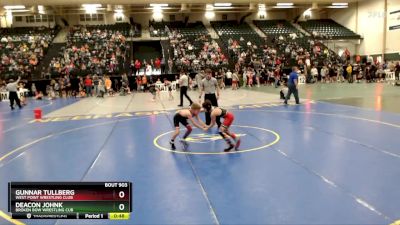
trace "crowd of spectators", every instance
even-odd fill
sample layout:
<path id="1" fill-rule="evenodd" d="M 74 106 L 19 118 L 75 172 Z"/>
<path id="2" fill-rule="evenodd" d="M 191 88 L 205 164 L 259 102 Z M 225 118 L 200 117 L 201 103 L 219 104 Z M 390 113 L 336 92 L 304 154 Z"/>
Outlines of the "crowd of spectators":
<path id="1" fill-rule="evenodd" d="M 161 36 L 168 39 L 168 44 L 165 48 L 167 49 L 165 56 L 167 60 L 167 70 L 164 72 L 171 73 L 176 73 L 182 70 L 194 71 L 198 71 L 202 68 L 207 67 L 217 70 L 222 67 L 228 66 L 229 62 L 218 43 L 210 37 L 207 30 L 201 22 L 185 23 L 179 21 L 173 22 L 158 22 L 150 21 L 150 27 L 149 29 L 151 36 Z"/>
<path id="2" fill-rule="evenodd" d="M 0 73 L 3 77 L 16 76 L 20 76 L 26 78 L 30 78 L 37 66 L 40 60 L 42 60 L 58 30 L 42 27 L 38 28 L 32 28 L 28 29 L 24 28 L 8 28 L 0 29 L 0 54 L 1 60 L 0 69 Z"/>
<path id="3" fill-rule="evenodd" d="M 243 86 L 259 86 L 263 84 L 274 84 L 277 88 L 280 84 L 284 84 L 292 66 L 298 66 L 307 83 L 322 82 L 358 82 L 363 79 L 367 82 L 382 82 L 385 78 L 385 72 L 391 69 L 385 64 L 377 62 L 360 63 L 355 60 L 350 60 L 350 53 L 347 49 L 340 55 L 331 50 L 319 39 L 298 33 L 272 35 L 262 38 L 255 34 L 233 34 L 219 33 L 220 39 L 224 44 L 220 47 L 217 42 L 206 35 L 201 35 L 197 37 L 187 37 L 176 30 L 165 27 L 164 33 L 168 34 L 170 42 L 173 65 L 177 71 L 183 69 L 201 74 L 202 68 L 212 68 L 215 76 L 220 82 L 222 88 L 224 83 L 233 84 L 237 87 L 238 79 Z M 224 56 L 222 46 L 227 48 L 228 55 Z M 203 46 L 196 52 L 196 48 L 199 44 Z M 348 72 L 347 67 L 355 68 Z M 234 66 L 229 63 L 228 58 Z"/>
<path id="4" fill-rule="evenodd" d="M 330 83 L 347 81 L 351 83 L 363 80 L 367 82 L 381 82 L 385 80 L 386 71 L 396 72 L 396 77 L 398 80 L 398 74 L 400 70 L 400 66 L 390 66 L 390 63 L 373 61 L 371 56 L 365 63 L 361 63 L 359 58 L 354 60 L 350 60 L 350 53 L 347 49 L 340 55 L 334 52 L 324 45 L 322 41 L 300 34 L 276 35 L 258 39 L 248 35 L 231 35 L 228 39 L 226 34 L 222 34 L 224 40 L 228 49 L 229 56 L 235 64 L 234 71 L 227 73 L 225 69 L 222 72 L 223 79 L 232 80 L 231 72 L 235 77 L 239 76 L 243 86 L 253 87 L 263 84 L 273 84 L 277 88 L 280 84 L 284 84 L 292 66 L 298 66 L 307 83 L 324 82 Z M 225 75 L 229 73 L 229 77 Z"/>
<path id="5" fill-rule="evenodd" d="M 322 41 L 301 34 L 273 35 L 262 38 L 258 36 L 242 34 L 229 36 L 221 33 L 222 38 L 217 42 L 208 35 L 184 35 L 175 29 L 165 28 L 168 35 L 168 60 L 161 58 L 146 60 L 135 59 L 126 65 L 127 75 L 124 69 L 129 57 L 130 46 L 125 37 L 126 31 L 96 27 L 73 26 L 68 35 L 68 42 L 58 57 L 54 57 L 50 63 L 49 71 L 55 78 L 46 89 L 46 93 L 52 97 L 63 96 L 103 96 L 114 92 L 129 93 L 131 90 L 127 76 L 137 76 L 131 79 L 132 89 L 135 85 L 138 91 L 145 90 L 157 80 L 153 75 L 172 74 L 178 71 L 185 71 L 192 76 L 191 87 L 196 87 L 197 82 L 204 77 L 204 69 L 209 68 L 213 70 L 213 75 L 217 80 L 220 88 L 224 88 L 225 84 L 232 85 L 234 90 L 241 86 L 250 87 L 265 85 L 273 85 L 277 87 L 285 83 L 289 67 L 298 66 L 305 77 L 307 83 L 322 82 L 330 83 L 337 82 L 384 82 L 388 71 L 394 72 L 397 79 L 399 78 L 400 64 L 391 62 L 382 62 L 369 57 L 362 63 L 360 57 L 350 60 L 350 53 L 347 49 L 340 56 L 324 45 Z M 7 71 L 23 75 L 29 75 L 42 57 L 54 35 L 51 29 L 38 29 L 28 34 L 2 35 L 0 45 L 2 60 L 0 72 Z M 122 79 L 111 80 L 109 76 L 123 74 Z"/>
<path id="6" fill-rule="evenodd" d="M 229 63 L 227 58 L 219 45 L 216 41 L 211 39 L 211 37 L 207 35 L 195 36 L 184 36 L 176 31 L 172 31 L 169 36 L 170 45 L 172 50 L 172 60 L 174 63 L 174 65 L 179 72 L 182 69 L 189 70 L 198 71 L 202 68 L 208 67 L 206 68 L 218 69 L 222 67 L 227 67 Z"/>
<path id="7" fill-rule="evenodd" d="M 290 67 L 296 65 L 303 69 L 305 66 L 309 67 L 313 64 L 317 66 L 318 65 L 338 63 L 339 59 L 337 55 L 326 47 L 321 42 L 303 37 L 298 38 L 285 37 L 281 35 L 279 36 L 267 37 L 263 39 L 262 43 L 258 45 L 253 43 L 252 42 L 241 37 L 237 40 L 230 38 L 227 41 L 230 55 L 236 64 L 247 66 L 253 62 L 259 60 L 262 67 L 267 67 L 272 68 L 277 66 L 286 67 Z"/>
<path id="8" fill-rule="evenodd" d="M 66 75 L 62 77 L 51 79 L 50 83 L 45 87 L 45 93 L 49 99 L 53 99 L 61 97 L 95 97 L 114 96 L 114 94 L 118 92 L 123 95 L 130 93 L 128 77 L 125 73 L 123 73 L 121 79 L 117 78 L 112 79 L 112 77 L 108 75 L 87 74 L 86 76 L 73 77 Z M 38 98 L 38 96 L 43 97 L 43 92 L 39 91 L 34 83 L 32 83 L 31 90 L 32 95 Z"/>
<path id="9" fill-rule="evenodd" d="M 53 58 L 50 63 L 50 73 L 55 76 L 73 75 L 84 76 L 90 73 L 101 75 L 106 73 L 111 74 L 117 74 L 121 73 L 125 65 L 129 52 L 130 45 L 127 43 L 126 38 L 121 31 L 108 29 L 89 29 L 84 26 L 73 26 L 68 35 L 68 41 L 65 47 L 58 57 Z"/>

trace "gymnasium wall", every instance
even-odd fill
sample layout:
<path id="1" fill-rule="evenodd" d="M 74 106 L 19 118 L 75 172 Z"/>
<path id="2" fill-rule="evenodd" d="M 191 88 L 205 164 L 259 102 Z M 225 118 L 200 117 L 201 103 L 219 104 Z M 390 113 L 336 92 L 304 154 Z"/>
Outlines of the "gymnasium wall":
<path id="1" fill-rule="evenodd" d="M 206 25 L 212 21 L 223 20 L 223 15 L 227 15 L 227 20 L 238 20 L 247 13 L 216 13 L 214 18 L 210 20 L 205 18 L 204 12 L 193 13 L 181 13 L 175 14 L 175 21 L 182 21 L 187 16 L 189 16 L 189 22 L 202 21 Z M 62 16 L 57 16 L 58 19 L 62 17 L 66 19 L 70 25 L 91 25 L 103 23 L 104 24 L 112 24 L 116 23 L 116 19 L 113 12 L 104 14 L 104 22 L 97 21 L 93 21 L 85 22 L 80 20 L 79 14 L 74 14 Z M 139 13 L 134 15 L 124 15 L 121 22 L 129 22 L 129 17 L 132 16 L 134 21 L 142 25 L 142 27 L 147 27 L 150 20 L 153 20 L 152 13 Z M 286 10 L 278 10 L 276 11 L 269 11 L 265 16 L 264 20 L 281 19 L 293 19 L 289 17 L 293 12 Z M 48 26 L 48 23 L 26 23 L 25 19 L 21 22 L 13 21 L 13 27 L 41 26 Z M 247 17 L 246 21 L 256 20 L 260 19 L 258 13 L 254 13 Z M 172 14 L 164 13 L 163 20 L 166 21 L 170 20 L 169 16 Z"/>
<path id="2" fill-rule="evenodd" d="M 391 31 L 388 30 L 388 23 L 385 28 L 385 19 L 391 11 L 400 10 L 400 1 L 396 0 L 387 0 L 387 11 L 385 11 L 385 0 L 363 0 L 356 4 L 352 4 L 349 8 L 333 10 L 329 12 L 329 17 L 352 30 L 362 35 L 363 39 L 357 49 L 359 55 L 379 55 L 383 53 L 395 53 L 400 52 L 400 29 Z M 384 32 L 386 32 L 386 39 L 384 38 Z M 386 45 L 384 47 L 384 41 L 386 40 Z"/>
<path id="3" fill-rule="evenodd" d="M 388 30 L 388 27 L 387 29 L 386 49 L 385 52 L 388 53 L 393 53 L 395 52 L 400 53 L 400 29 L 394 30 Z M 395 11 L 400 10 L 400 1 L 398 0 L 388 0 L 388 6 L 387 4 L 388 9 L 388 13 Z M 400 14 L 397 14 L 397 20 L 396 24 L 400 25 Z M 389 14 L 388 21 L 388 26 L 392 23 L 389 21 L 391 18 Z"/>
<path id="4" fill-rule="evenodd" d="M 24 20 L 26 19 L 24 17 L 23 21 L 19 22 L 13 21 L 12 27 L 36 27 L 40 26 L 49 27 L 54 27 L 56 23 L 54 22 L 42 22 L 28 23 Z"/>
<path id="5" fill-rule="evenodd" d="M 358 33 L 357 30 L 357 5 L 355 4 L 350 4 L 348 9 L 335 9 L 329 10 L 328 14 L 328 18 L 330 18 L 334 20 L 340 24 Z"/>
<path id="6" fill-rule="evenodd" d="M 384 26 L 385 17 L 384 4 L 384 0 L 366 0 L 358 3 L 358 32 L 362 35 L 364 39 L 360 45 L 359 54 L 363 55 L 367 55 L 382 54 L 384 46 L 383 47 L 384 39 L 384 30 L 386 29 Z"/>

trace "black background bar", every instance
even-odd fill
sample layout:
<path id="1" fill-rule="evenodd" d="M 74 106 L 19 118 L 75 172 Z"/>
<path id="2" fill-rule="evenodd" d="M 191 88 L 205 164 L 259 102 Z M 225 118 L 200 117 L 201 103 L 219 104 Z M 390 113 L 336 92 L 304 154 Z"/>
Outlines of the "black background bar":
<path id="1" fill-rule="evenodd" d="M 25 213 L 12 213 L 12 218 L 15 219 L 66 219 L 88 219 L 92 220 L 99 219 L 108 219 L 110 214 L 106 213 L 70 213 L 50 214 L 45 214 Z"/>

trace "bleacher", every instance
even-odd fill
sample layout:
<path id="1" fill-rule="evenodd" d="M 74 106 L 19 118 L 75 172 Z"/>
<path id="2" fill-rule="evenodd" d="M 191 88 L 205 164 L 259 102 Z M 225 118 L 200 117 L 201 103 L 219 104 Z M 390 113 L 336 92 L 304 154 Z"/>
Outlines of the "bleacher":
<path id="1" fill-rule="evenodd" d="M 237 58 L 237 54 L 232 52 L 229 45 L 229 40 L 237 41 L 239 45 L 241 50 L 246 50 L 248 41 L 253 45 L 259 46 L 254 50 L 256 55 L 260 57 L 264 54 L 261 47 L 264 43 L 264 40 L 259 36 L 257 32 L 250 27 L 247 23 L 240 23 L 240 24 L 236 21 L 211 21 L 211 24 L 219 36 L 222 41 L 224 48 L 228 50 L 231 61 L 231 64 L 235 62 Z"/>
<path id="2" fill-rule="evenodd" d="M 207 30 L 202 22 L 186 23 L 180 21 L 168 22 L 159 22 L 151 21 L 149 24 L 151 37 L 167 37 L 170 39 L 168 41 L 162 42 L 164 57 L 174 59 L 174 66 L 173 71 L 178 73 L 181 67 L 182 69 L 182 65 L 176 61 L 181 56 L 174 56 L 174 48 L 181 48 L 180 45 L 184 43 L 191 45 L 191 50 L 187 49 L 184 51 L 188 54 L 193 54 L 198 56 L 201 50 L 203 49 L 205 42 L 210 42 L 211 38 Z M 180 44 L 177 43 L 176 43 L 178 41 Z"/>
<path id="3" fill-rule="evenodd" d="M 36 35 L 45 34 L 49 33 L 54 35 L 55 34 L 58 32 L 58 29 L 54 29 L 46 27 L 15 27 L 11 28 L 1 28 L 0 31 L 0 37 L 9 36 L 13 36 L 23 38 L 28 36 L 26 35 Z"/>
<path id="4" fill-rule="evenodd" d="M 268 36 L 286 35 L 289 34 L 294 33 L 298 34 L 299 32 L 294 26 L 287 21 L 283 20 L 254 20 L 253 23 L 263 32 Z"/>
<path id="5" fill-rule="evenodd" d="M 233 37 L 239 37 L 242 35 L 252 35 L 256 34 L 258 36 L 256 32 L 246 23 L 240 23 L 237 21 L 211 21 L 210 23 L 217 32 L 219 36 L 224 35 L 230 36 Z"/>
<path id="6" fill-rule="evenodd" d="M 39 63 L 41 61 L 48 50 L 55 36 L 59 30 L 45 27 L 19 27 L 15 28 L 0 28 L 0 57 L 1 62 L 0 69 L 0 78 L 5 79 L 20 76 L 24 78 L 31 78 Z"/>
<path id="7" fill-rule="evenodd" d="M 93 25 L 86 25 L 85 28 L 88 32 L 105 31 L 115 32 L 119 32 L 121 34 L 126 37 L 140 37 L 141 35 L 141 25 L 139 24 L 132 25 L 128 23 L 115 23 L 117 24 L 113 24 Z M 74 37 L 74 32 L 70 32 L 69 35 L 69 40 L 75 42 L 86 41 L 78 37 Z M 98 37 L 94 36 L 92 37 L 96 38 Z"/>
<path id="8" fill-rule="evenodd" d="M 330 19 L 321 19 L 319 20 L 308 20 L 303 22 L 299 22 L 299 25 L 305 30 L 317 38 L 330 39 L 359 39 L 362 37 L 351 30 Z"/>
<path id="9" fill-rule="evenodd" d="M 191 36 L 208 35 L 208 32 L 202 22 L 186 23 L 180 21 L 176 21 L 174 22 L 150 22 L 149 26 L 150 28 L 150 36 L 153 37 L 168 37 L 168 32 L 174 31 L 174 30 L 184 36 Z"/>

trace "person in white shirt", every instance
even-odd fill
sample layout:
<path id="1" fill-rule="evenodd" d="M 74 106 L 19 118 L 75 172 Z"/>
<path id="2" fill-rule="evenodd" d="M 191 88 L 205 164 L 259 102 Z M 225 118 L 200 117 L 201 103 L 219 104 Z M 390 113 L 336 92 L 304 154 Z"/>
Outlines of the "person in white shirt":
<path id="1" fill-rule="evenodd" d="M 329 71 L 327 67 L 326 66 L 322 66 L 324 67 L 321 69 L 321 82 L 326 82 L 326 76 L 328 75 Z"/>
<path id="2" fill-rule="evenodd" d="M 203 70 L 201 71 L 200 72 L 196 74 L 195 79 L 196 84 L 199 91 L 201 92 L 201 89 L 202 81 L 204 78 L 204 72 Z"/>
<path id="3" fill-rule="evenodd" d="M 236 90 L 238 89 L 239 77 L 237 73 L 238 72 L 234 72 L 232 75 L 232 90 Z"/>
<path id="4" fill-rule="evenodd" d="M 243 75 L 243 87 L 246 87 L 247 85 L 247 70 L 244 70 Z"/>
<path id="5" fill-rule="evenodd" d="M 187 94 L 187 92 L 189 84 L 189 80 L 190 78 L 182 71 L 181 70 L 181 75 L 179 80 L 180 94 L 180 104 L 177 106 L 182 107 L 183 107 L 183 97 L 184 95 L 192 106 L 193 101 L 191 99 Z"/>
<path id="6" fill-rule="evenodd" d="M 344 82 L 345 78 L 344 80 L 343 72 L 343 68 L 342 65 L 337 65 L 335 68 L 337 76 L 337 80 L 340 82 Z"/>
<path id="7" fill-rule="evenodd" d="M 314 78 L 312 79 L 317 79 L 318 77 L 318 69 L 314 66 L 312 66 L 311 71 L 310 70 L 311 76 Z"/>
<path id="8" fill-rule="evenodd" d="M 305 63 L 308 68 L 311 66 L 311 62 L 309 58 L 306 58 Z"/>
<path id="9" fill-rule="evenodd" d="M 145 70 L 145 74 L 148 75 L 152 75 L 152 68 L 151 64 L 147 64 Z"/>
<path id="10" fill-rule="evenodd" d="M 13 79 L 10 79 L 8 84 L 6 85 L 6 89 L 9 93 L 9 97 L 11 110 L 14 110 L 14 101 L 15 101 L 17 105 L 20 109 L 22 108 L 20 100 L 17 93 L 18 85 L 19 82 L 21 78 L 19 76 L 18 79 L 15 83 Z"/>
<path id="11" fill-rule="evenodd" d="M 228 85 L 231 85 L 232 81 L 232 72 L 229 70 L 228 70 L 225 75 L 226 75 L 226 77 Z"/>

